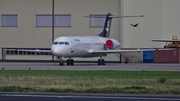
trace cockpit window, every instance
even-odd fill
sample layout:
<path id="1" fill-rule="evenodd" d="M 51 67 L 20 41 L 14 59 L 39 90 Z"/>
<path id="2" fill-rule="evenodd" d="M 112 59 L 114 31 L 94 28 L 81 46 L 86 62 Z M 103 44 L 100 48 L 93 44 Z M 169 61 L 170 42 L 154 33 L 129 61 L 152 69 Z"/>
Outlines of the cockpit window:
<path id="1" fill-rule="evenodd" d="M 56 44 L 63 45 L 69 45 L 69 42 L 54 42 L 53 45 L 58 45 Z"/>
<path id="2" fill-rule="evenodd" d="M 57 42 L 52 43 L 55 45 L 56 45 L 59 43 Z"/>
<path id="3" fill-rule="evenodd" d="M 69 45 L 69 43 L 67 42 L 65 42 L 65 45 Z"/>
<path id="4" fill-rule="evenodd" d="M 63 42 L 59 42 L 60 45 L 63 45 L 65 43 Z"/>

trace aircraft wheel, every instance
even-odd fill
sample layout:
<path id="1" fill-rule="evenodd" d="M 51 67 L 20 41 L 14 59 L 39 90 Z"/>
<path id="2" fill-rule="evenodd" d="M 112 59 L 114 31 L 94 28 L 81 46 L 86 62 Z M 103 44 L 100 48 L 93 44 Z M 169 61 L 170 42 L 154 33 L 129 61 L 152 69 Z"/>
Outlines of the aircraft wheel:
<path id="1" fill-rule="evenodd" d="M 70 61 L 71 66 L 72 65 L 74 65 L 74 60 L 72 58 Z"/>
<path id="2" fill-rule="evenodd" d="M 71 60 L 67 59 L 67 65 L 70 65 L 70 61 Z"/>
<path id="3" fill-rule="evenodd" d="M 102 59 L 98 59 L 98 65 L 105 65 L 105 60 L 104 59 L 100 60 Z"/>
<path id="4" fill-rule="evenodd" d="M 105 65 L 105 61 L 106 60 L 102 59 L 102 65 Z"/>
<path id="5" fill-rule="evenodd" d="M 64 64 L 64 62 L 62 61 L 60 61 L 59 66 L 63 66 Z"/>
<path id="6" fill-rule="evenodd" d="M 98 65 L 101 65 L 101 62 L 99 58 L 98 61 Z"/>

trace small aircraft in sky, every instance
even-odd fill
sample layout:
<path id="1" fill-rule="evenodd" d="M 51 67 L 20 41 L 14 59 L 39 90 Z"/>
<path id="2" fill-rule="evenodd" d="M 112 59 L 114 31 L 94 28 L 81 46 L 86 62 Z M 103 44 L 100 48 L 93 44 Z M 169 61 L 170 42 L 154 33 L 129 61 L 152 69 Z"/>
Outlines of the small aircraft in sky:
<path id="1" fill-rule="evenodd" d="M 109 13 L 105 16 L 83 16 L 86 17 L 92 17 L 101 18 L 105 18 L 105 21 L 103 30 L 99 35 L 95 36 L 62 36 L 55 39 L 51 47 L 51 50 L 33 50 L 35 52 L 50 52 L 60 60 L 59 65 L 64 65 L 65 62 L 66 62 L 67 65 L 74 65 L 74 60 L 71 58 L 77 57 L 81 58 L 94 57 L 100 57 L 97 62 L 99 66 L 100 65 L 105 65 L 105 60 L 103 59 L 103 55 L 107 54 L 118 53 L 131 52 L 150 51 L 155 50 L 153 49 L 143 49 L 125 50 L 117 50 L 117 49 L 120 45 L 120 44 L 117 40 L 110 38 L 109 39 L 111 24 L 113 18 L 117 18 L 136 17 L 144 17 L 143 15 L 137 16 L 114 16 L 110 13 Z M 64 58 L 69 58 L 65 61 L 64 60 Z M 28 50 L 31 51 L 33 51 L 32 50 Z M 21 51 L 20 49 L 19 51 Z M 28 51 L 27 49 L 26 51 Z"/>

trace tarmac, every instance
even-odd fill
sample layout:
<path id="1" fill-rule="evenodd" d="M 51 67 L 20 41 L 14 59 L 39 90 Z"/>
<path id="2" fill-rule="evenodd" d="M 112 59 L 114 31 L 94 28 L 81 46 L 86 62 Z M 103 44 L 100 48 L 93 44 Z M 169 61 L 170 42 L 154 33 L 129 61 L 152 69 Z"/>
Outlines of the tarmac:
<path id="1" fill-rule="evenodd" d="M 146 95 L 138 94 L 140 95 L 134 94 L 82 94 L 61 94 L 39 93 L 0 93 L 0 97 L 1 101 L 179 101 L 180 99 L 179 95 Z"/>
<path id="2" fill-rule="evenodd" d="M 129 64 L 115 63 L 106 63 L 106 65 L 99 65 L 96 63 L 76 63 L 73 65 L 67 66 L 66 64 L 63 66 L 59 66 L 59 64 L 58 63 L 50 62 L 0 62 L 0 70 L 116 70 L 133 71 L 180 71 L 180 64 L 162 64 L 144 63 L 133 63 Z"/>

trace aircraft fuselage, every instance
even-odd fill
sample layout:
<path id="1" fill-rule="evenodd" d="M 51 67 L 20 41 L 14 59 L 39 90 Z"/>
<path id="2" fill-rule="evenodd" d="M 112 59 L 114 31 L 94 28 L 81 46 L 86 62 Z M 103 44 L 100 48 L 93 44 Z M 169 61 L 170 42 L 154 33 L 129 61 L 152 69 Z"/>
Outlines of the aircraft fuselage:
<path id="1" fill-rule="evenodd" d="M 63 37 L 59 37 L 55 39 L 53 45 L 51 46 L 52 54 L 58 57 L 69 57 L 67 58 L 76 57 L 95 57 L 100 55 L 98 54 L 91 54 L 87 51 L 92 50 L 106 50 L 106 48 L 105 44 L 107 40 L 112 40 L 115 47 L 112 48 L 115 49 L 119 47 L 120 45 L 120 44 L 117 40 L 103 37 L 97 36 L 61 36 Z"/>

